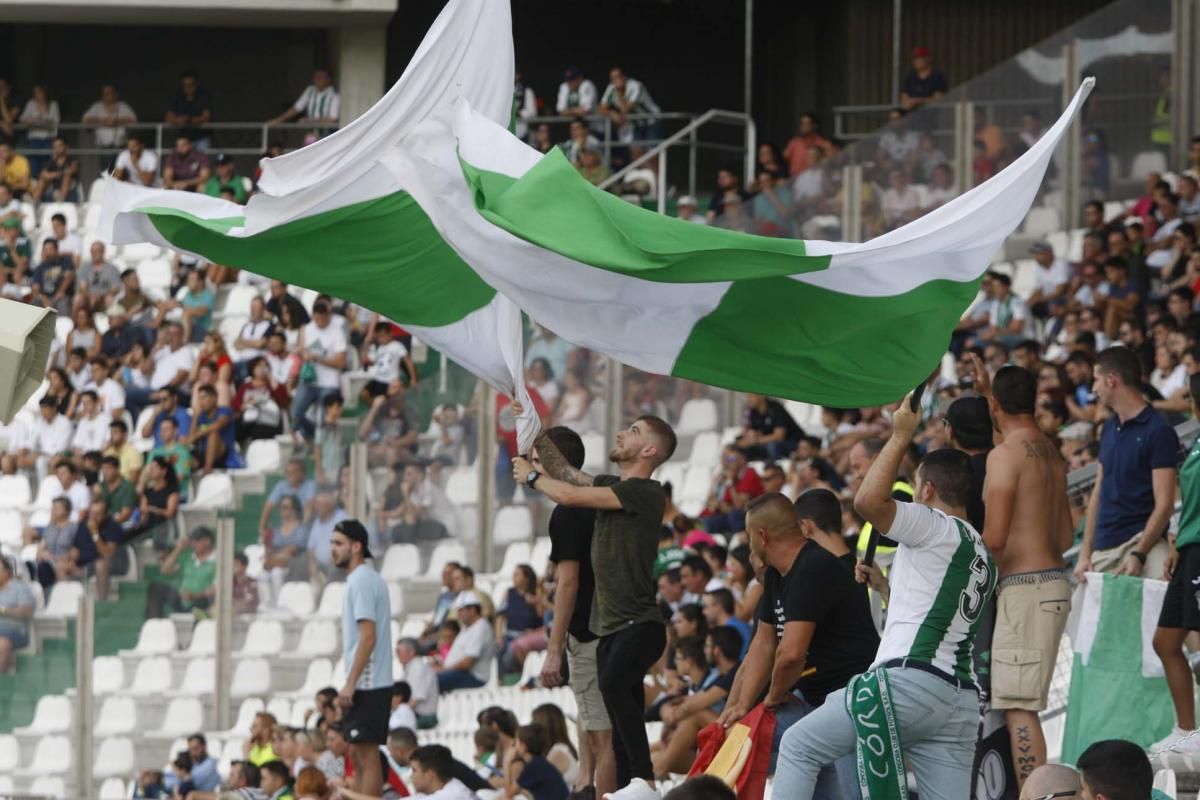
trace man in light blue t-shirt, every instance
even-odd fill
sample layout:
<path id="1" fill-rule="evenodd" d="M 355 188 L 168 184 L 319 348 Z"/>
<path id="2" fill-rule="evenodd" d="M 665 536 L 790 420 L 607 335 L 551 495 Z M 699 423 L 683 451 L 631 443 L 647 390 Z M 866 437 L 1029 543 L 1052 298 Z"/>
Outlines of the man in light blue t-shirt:
<path id="1" fill-rule="evenodd" d="M 377 750 L 387 741 L 392 689 L 392 650 L 390 638 L 390 603 L 386 585 L 379 574 L 364 561 L 370 557 L 367 529 L 356 519 L 344 519 L 334 526 L 330 547 L 333 563 L 348 573 L 343 603 L 343 657 L 346 670 L 346 682 L 336 699 L 342 710 L 341 727 L 344 738 L 350 745 L 350 755 L 354 768 L 350 788 L 358 793 L 374 797 L 381 796 L 383 778 Z"/>

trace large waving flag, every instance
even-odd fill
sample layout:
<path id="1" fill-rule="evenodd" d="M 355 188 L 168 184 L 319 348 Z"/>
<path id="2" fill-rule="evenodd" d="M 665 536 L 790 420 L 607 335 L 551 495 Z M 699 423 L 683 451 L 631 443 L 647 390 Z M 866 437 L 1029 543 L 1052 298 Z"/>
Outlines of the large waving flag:
<path id="1" fill-rule="evenodd" d="M 497 0 L 450 0 L 397 85 L 365 116 L 326 140 L 264 164 L 264 192 L 244 208 L 211 198 L 109 182 L 101 230 L 114 243 L 149 241 L 345 298 L 384 313 L 506 393 L 523 392 L 517 306 L 575 345 L 598 350 L 634 367 L 726 387 L 836 406 L 871 405 L 895 400 L 927 375 L 945 351 L 951 330 L 973 298 L 989 260 L 1028 212 L 1053 152 L 1092 86 L 1090 78 L 1045 136 L 1001 174 L 913 223 L 864 244 L 782 240 L 696 226 L 634 207 L 589 185 L 556 150 L 544 157 L 509 133 L 513 60 L 508 3 Z M 531 421 L 522 425 L 522 448 L 530 441 Z"/>

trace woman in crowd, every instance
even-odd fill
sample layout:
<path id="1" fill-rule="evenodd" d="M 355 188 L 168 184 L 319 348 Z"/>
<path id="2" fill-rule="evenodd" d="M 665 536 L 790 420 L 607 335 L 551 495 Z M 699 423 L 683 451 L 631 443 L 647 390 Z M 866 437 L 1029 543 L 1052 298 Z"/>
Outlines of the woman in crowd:
<path id="1" fill-rule="evenodd" d="M 560 391 L 555 379 L 552 367 L 547 359 L 539 357 L 530 364 L 527 371 L 527 382 L 535 388 L 548 406 L 553 407 L 557 404 L 560 395 Z"/>
<path id="2" fill-rule="evenodd" d="M 731 549 L 726 562 L 726 569 L 731 590 L 742 599 L 737 602 L 736 616 L 746 622 L 752 622 L 762 595 L 763 587 L 756 577 L 750 561 L 750 546 L 742 544 Z"/>
<path id="3" fill-rule="evenodd" d="M 67 337 L 66 343 L 63 354 L 69 353 L 80 347 L 85 351 L 86 357 L 89 360 L 100 354 L 101 335 L 95 326 L 94 315 L 92 311 L 85 307 L 79 307 L 73 313 L 74 327 Z"/>
<path id="4" fill-rule="evenodd" d="M 556 412 L 556 424 L 566 426 L 578 431 L 583 429 L 592 398 L 581 373 L 575 370 L 568 370 L 564 377 L 563 390 Z"/>
<path id="5" fill-rule="evenodd" d="M 263 569 L 258 578 L 260 597 L 275 608 L 283 584 L 289 580 L 307 580 L 307 564 L 305 557 L 309 529 L 303 519 L 303 511 L 299 500 L 295 495 L 284 494 L 278 504 L 279 523 L 270 533 L 269 540 L 263 541 L 264 551 Z"/>
<path id="6" fill-rule="evenodd" d="M 532 715 L 532 722 L 542 726 L 547 734 L 548 751 L 546 757 L 560 772 L 568 788 L 575 787 L 579 769 L 579 758 L 577 750 L 570 741 L 565 717 L 562 710 L 558 705 L 547 703 L 534 708 Z"/>
<path id="7" fill-rule="evenodd" d="M 331 793 L 329 785 L 321 770 L 313 766 L 306 766 L 298 771 L 293 791 L 296 800 L 328 800 Z"/>
<path id="8" fill-rule="evenodd" d="M 156 549 L 164 551 L 169 549 L 174 538 L 174 522 L 180 502 L 180 488 L 175 470 L 165 456 L 155 456 L 146 467 L 149 476 L 140 493 L 138 533 L 148 533 L 152 536 Z"/>
<path id="9" fill-rule="evenodd" d="M 529 652 L 546 650 L 547 641 L 543 618 L 545 599 L 540 593 L 536 574 L 528 564 L 521 564 L 513 569 L 513 586 L 508 589 L 504 601 L 497 613 L 498 634 L 504 649 L 500 666 L 502 672 L 511 673 L 519 672 Z"/>
<path id="10" fill-rule="evenodd" d="M 232 403 L 233 389 L 233 362 L 227 351 L 223 336 L 217 332 L 210 332 L 204 336 L 189 376 L 189 382 L 193 385 L 192 400 L 192 407 L 197 407 L 197 390 L 204 385 L 211 385 L 216 389 L 218 406 L 228 406 Z"/>
<path id="11" fill-rule="evenodd" d="M 238 443 L 244 450 L 252 439 L 271 439 L 283 432 L 283 411 L 287 406 L 287 390 L 274 379 L 268 361 L 262 356 L 251 359 L 248 369 L 249 377 L 239 387 L 232 401 L 232 408 L 236 417 L 236 434 Z"/>
<path id="12" fill-rule="evenodd" d="M 44 396 L 52 398 L 56 401 L 58 413 L 70 417 L 74 416 L 77 396 L 66 370 L 56 366 L 49 369 L 47 375 L 48 385 Z"/>

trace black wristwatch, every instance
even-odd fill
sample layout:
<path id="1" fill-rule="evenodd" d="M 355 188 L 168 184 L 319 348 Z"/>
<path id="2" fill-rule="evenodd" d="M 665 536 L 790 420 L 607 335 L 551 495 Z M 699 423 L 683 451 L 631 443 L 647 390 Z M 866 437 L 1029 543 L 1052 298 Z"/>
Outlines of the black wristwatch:
<path id="1" fill-rule="evenodd" d="M 1143 566 L 1146 564 L 1147 558 L 1147 554 L 1135 550 L 1131 550 L 1129 554 L 1136 558 Z"/>
<path id="2" fill-rule="evenodd" d="M 526 483 L 528 487 L 533 488 L 536 481 L 541 477 L 541 473 L 536 470 L 531 470 L 527 475 L 526 479 Z"/>

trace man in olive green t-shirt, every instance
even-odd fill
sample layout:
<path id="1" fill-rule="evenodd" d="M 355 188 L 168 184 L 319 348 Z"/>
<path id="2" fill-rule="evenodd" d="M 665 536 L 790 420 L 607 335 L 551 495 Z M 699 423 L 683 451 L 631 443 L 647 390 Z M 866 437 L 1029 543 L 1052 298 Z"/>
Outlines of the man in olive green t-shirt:
<path id="1" fill-rule="evenodd" d="M 1145 575 L 1146 578 L 1165 578 L 1169 581 L 1153 642 L 1154 648 L 1161 660 L 1175 707 L 1176 725 L 1168 736 L 1149 748 L 1153 752 L 1168 750 L 1184 753 L 1200 753 L 1200 736 L 1182 740 L 1197 728 L 1195 711 L 1194 680 L 1188 659 L 1183 650 L 1183 643 L 1189 632 L 1200 630 L 1200 534 L 1200 440 L 1196 440 L 1179 470 L 1181 506 L 1177 532 L 1174 538 L 1168 538 L 1171 548 L 1166 567 L 1167 576 Z M 1189 386 L 1194 416 L 1200 420 L 1200 373 L 1190 376 Z"/>
<path id="2" fill-rule="evenodd" d="M 608 456 L 618 467 L 618 475 L 591 476 L 571 466 L 547 437 L 540 436 L 535 446 L 546 475 L 539 474 L 524 457 L 514 459 L 514 478 L 559 504 L 597 510 L 590 554 L 596 583 L 589 628 L 599 637 L 597 655 L 600 690 L 612 722 L 619 791 L 609 796 L 619 800 L 657 796 L 643 713 L 643 676 L 659 658 L 666 644 L 666 632 L 657 602 L 654 569 L 666 500 L 660 484 L 649 476 L 674 453 L 677 438 L 668 424 L 657 417 L 645 416 L 617 435 L 616 445 Z M 514 413 L 521 414 L 520 404 L 513 404 Z"/>
<path id="3" fill-rule="evenodd" d="M 147 591 L 146 618 L 162 617 L 166 608 L 176 612 L 196 610 L 203 612 L 213 603 L 216 587 L 215 583 L 217 564 L 215 553 L 213 531 L 206 527 L 197 527 L 189 536 L 181 538 L 162 564 L 161 573 L 165 576 L 178 573 L 180 577 L 178 588 L 170 583 L 163 581 L 151 581 Z"/>

